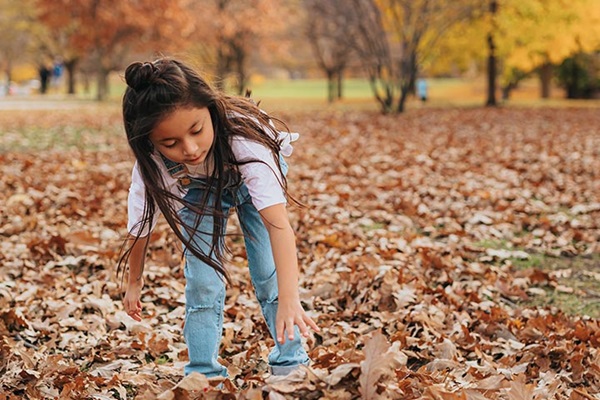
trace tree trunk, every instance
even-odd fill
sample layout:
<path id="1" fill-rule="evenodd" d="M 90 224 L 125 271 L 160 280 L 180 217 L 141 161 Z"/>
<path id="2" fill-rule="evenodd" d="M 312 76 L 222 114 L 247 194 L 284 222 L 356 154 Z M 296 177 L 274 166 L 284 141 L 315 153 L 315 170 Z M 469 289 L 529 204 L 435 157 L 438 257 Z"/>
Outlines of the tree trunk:
<path id="1" fill-rule="evenodd" d="M 91 85 L 90 80 L 89 71 L 85 71 L 83 74 L 83 90 L 86 95 L 90 94 L 91 90 Z"/>
<path id="2" fill-rule="evenodd" d="M 241 96 L 241 94 L 242 96 L 247 85 L 247 78 L 246 73 L 241 61 L 238 65 L 237 78 L 237 94 Z"/>
<path id="3" fill-rule="evenodd" d="M 369 82 L 374 96 L 378 103 L 380 104 L 382 113 L 385 114 L 389 114 L 392 110 L 393 102 L 394 98 L 393 93 L 393 89 L 389 83 L 384 83 L 382 84 L 385 94 L 381 95 L 377 85 L 378 76 L 374 74 L 370 74 Z"/>
<path id="4" fill-rule="evenodd" d="M 491 30 L 488 34 L 487 38 L 489 54 L 488 59 L 487 73 L 488 77 L 488 95 L 486 103 L 486 106 L 497 106 L 496 95 L 496 79 L 497 71 L 495 50 L 496 50 L 494 35 L 496 28 L 495 18 L 497 11 L 498 3 L 497 5 L 497 0 L 490 0 L 489 9 L 492 20 L 492 26 Z"/>
<path id="5" fill-rule="evenodd" d="M 551 81 L 553 73 L 553 65 L 547 62 L 542 65 L 539 72 L 541 88 L 541 98 L 546 99 L 550 98 L 551 90 Z"/>
<path id="6" fill-rule="evenodd" d="M 343 98 L 343 68 L 340 68 L 337 73 L 337 99 L 340 100 Z"/>
<path id="7" fill-rule="evenodd" d="M 512 88 L 511 84 L 509 84 L 507 85 L 502 87 L 502 100 L 504 101 L 508 101 L 510 97 L 510 95 Z"/>
<path id="8" fill-rule="evenodd" d="M 12 66 L 10 61 L 7 61 L 7 63 L 5 71 L 6 80 L 5 93 L 7 96 L 11 94 L 10 89 L 11 82 L 12 78 Z"/>
<path id="9" fill-rule="evenodd" d="M 494 38 L 491 32 L 488 36 L 488 40 L 489 52 L 487 69 L 488 83 L 488 93 L 487 97 L 486 106 L 492 106 L 492 107 L 497 105 L 496 96 L 496 66 L 495 47 Z"/>
<path id="10" fill-rule="evenodd" d="M 229 60 L 220 47 L 217 52 L 216 68 L 215 75 L 215 87 L 219 90 L 225 90 L 225 80 L 228 73 L 229 67 Z"/>
<path id="11" fill-rule="evenodd" d="M 410 94 L 410 78 L 408 83 L 401 85 L 401 91 L 399 101 L 398 99 L 397 113 L 403 113 L 405 110 L 405 104 L 409 94 Z"/>
<path id="12" fill-rule="evenodd" d="M 501 88 L 502 92 L 502 100 L 504 101 L 508 101 L 513 90 L 517 88 L 518 84 L 518 80 L 517 82 L 513 81 L 514 82 L 510 82 L 506 85 Z"/>
<path id="13" fill-rule="evenodd" d="M 67 94 L 76 94 L 75 87 L 75 71 L 78 60 L 77 58 L 75 58 L 64 61 L 64 64 L 66 72 Z"/>
<path id="14" fill-rule="evenodd" d="M 580 93 L 579 92 L 579 80 L 580 78 L 579 69 L 575 58 L 573 58 L 572 66 L 570 70 L 570 78 L 567 85 L 567 99 L 575 99 L 579 98 Z"/>
<path id="15" fill-rule="evenodd" d="M 335 100 L 335 72 L 331 70 L 327 70 L 326 72 L 327 80 L 327 95 L 328 103 L 332 104 Z"/>
<path id="16" fill-rule="evenodd" d="M 401 80 L 400 87 L 401 91 L 396 111 L 397 113 L 401 113 L 405 111 L 406 100 L 410 94 L 414 92 L 414 88 L 416 80 L 417 70 L 417 56 L 416 49 L 412 49 L 406 57 L 404 55 L 401 64 Z M 408 49 L 408 45 L 403 47 Z"/>
<path id="17" fill-rule="evenodd" d="M 100 67 L 97 73 L 97 95 L 96 99 L 99 101 L 103 101 L 108 97 L 109 93 L 109 84 L 108 86 L 109 78 L 108 80 L 110 71 L 105 69 L 105 68 Z"/>
<path id="18" fill-rule="evenodd" d="M 416 96 L 416 88 L 417 74 L 415 73 L 411 75 L 411 79 L 410 79 L 408 91 L 411 95 Z"/>
<path id="19" fill-rule="evenodd" d="M 242 96 L 247 85 L 248 76 L 247 75 L 245 59 L 246 61 L 246 53 L 242 45 L 233 47 L 235 60 L 234 58 L 237 78 L 237 91 L 238 95 Z"/>

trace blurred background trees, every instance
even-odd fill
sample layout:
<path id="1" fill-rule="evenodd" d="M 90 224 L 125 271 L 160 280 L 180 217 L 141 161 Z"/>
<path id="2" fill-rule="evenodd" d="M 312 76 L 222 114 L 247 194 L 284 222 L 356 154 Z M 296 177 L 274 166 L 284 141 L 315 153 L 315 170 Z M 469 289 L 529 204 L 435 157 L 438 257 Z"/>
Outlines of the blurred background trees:
<path id="1" fill-rule="evenodd" d="M 259 77 L 299 78 L 320 77 L 327 79 L 327 100 L 332 102 L 343 99 L 344 78 L 359 78 L 367 80 L 374 99 L 383 113 L 402 112 L 418 78 L 469 77 L 487 82 L 488 96 L 481 101 L 493 106 L 499 94 L 505 102 L 525 79 L 538 78 L 540 98 L 551 97 L 551 87 L 562 87 L 567 98 L 590 98 L 600 96 L 598 72 L 600 45 L 600 3 L 596 0 L 387 0 L 134 0 L 0 0 L 0 63 L 3 94 L 11 94 L 14 83 L 43 79 L 44 74 L 53 76 L 54 90 L 71 94 L 94 87 L 97 100 L 105 99 L 109 92 L 109 78 L 122 71 L 129 62 L 163 54 L 181 56 L 190 59 L 208 75 L 217 86 L 241 94 Z"/>
<path id="2" fill-rule="evenodd" d="M 103 100 L 108 92 L 108 77 L 111 72 L 123 69 L 123 63 L 133 52 L 148 50 L 171 50 L 186 45 L 186 39 L 192 34 L 192 26 L 182 2 L 170 0 L 136 1 L 104 0 L 37 0 L 36 9 L 39 20 L 47 29 L 41 40 L 48 44 L 43 48 L 52 58 L 65 60 L 70 81 L 74 79 L 74 73 L 79 61 L 84 58 L 89 60 L 95 67 L 93 72 L 97 79 L 97 100 Z M 74 92 L 73 81 L 69 85 L 69 92 Z"/>
<path id="3" fill-rule="evenodd" d="M 34 11 L 33 2 L 28 0 L 17 2 L 9 0 L 0 0 L 0 38 L 0 66 L 4 76 L 4 91 L 8 91 L 10 83 L 13 79 L 13 69 L 15 66 L 28 61 L 32 63 L 39 61 L 34 55 L 36 50 L 35 45 L 31 43 L 32 39 L 35 35 L 37 30 L 41 29 L 36 20 Z"/>
<path id="4" fill-rule="evenodd" d="M 352 38 L 353 30 L 360 22 L 354 7 L 350 6 L 348 0 L 333 0 L 329 1 L 313 0 L 303 0 L 306 14 L 306 20 L 304 32 L 312 49 L 317 65 L 323 72 L 327 80 L 327 95 L 329 103 L 342 98 L 343 72 L 351 61 L 353 46 Z"/>

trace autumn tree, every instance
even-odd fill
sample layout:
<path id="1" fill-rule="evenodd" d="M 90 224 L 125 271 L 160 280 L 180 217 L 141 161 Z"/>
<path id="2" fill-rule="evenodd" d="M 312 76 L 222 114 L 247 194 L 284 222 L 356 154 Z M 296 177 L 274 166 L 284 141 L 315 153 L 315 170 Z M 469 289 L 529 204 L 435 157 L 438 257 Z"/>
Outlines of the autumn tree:
<path id="1" fill-rule="evenodd" d="M 384 14 L 384 24 L 391 36 L 392 43 L 397 50 L 397 62 L 400 92 L 400 96 L 397 102 L 396 112 L 404 112 L 406 99 L 413 89 L 419 66 L 429 53 L 436 45 L 445 32 L 455 24 L 470 17 L 479 6 L 479 2 L 470 0 L 459 0 L 451 2 L 440 0 L 377 0 Z"/>
<path id="2" fill-rule="evenodd" d="M 369 79 L 377 100 L 380 104 L 383 112 L 404 112 L 406 101 L 414 86 L 420 65 L 429 55 L 445 32 L 455 24 L 471 16 L 478 3 L 473 0 L 463 0 L 452 2 L 437 0 L 352 0 L 353 7 L 359 14 L 353 37 L 357 51 L 362 61 L 368 65 Z"/>
<path id="3" fill-rule="evenodd" d="M 96 69 L 98 86 L 97 99 L 102 100 L 108 95 L 108 74 L 123 67 L 122 63 L 132 51 L 153 49 L 159 51 L 166 51 L 190 35 L 189 25 L 184 7 L 184 1 L 163 0 L 145 1 L 89 0 L 38 0 L 44 16 L 43 20 L 51 29 L 60 30 L 65 26 L 65 14 L 68 28 L 67 39 L 69 48 L 75 52 L 93 58 Z"/>
<path id="4" fill-rule="evenodd" d="M 566 59 L 578 53 L 590 53 L 600 49 L 600 3 L 594 0 L 529 0 L 525 1 L 509 0 L 503 0 L 506 9 L 499 11 L 498 23 L 503 34 L 499 43 L 501 52 L 505 59 L 504 63 L 509 70 L 518 70 L 525 74 L 538 73 L 540 80 L 540 93 L 542 98 L 550 97 L 550 85 L 554 69 Z"/>
<path id="5" fill-rule="evenodd" d="M 596 54 L 578 53 L 564 60 L 557 68 L 557 79 L 560 85 L 564 87 L 567 99 L 587 99 L 592 98 L 600 92 L 600 63 Z"/>
<path id="6" fill-rule="evenodd" d="M 0 66 L 5 75 L 6 87 L 6 94 L 10 93 L 9 89 L 12 79 L 12 71 L 15 64 L 26 59 L 29 56 L 27 50 L 31 48 L 31 41 L 37 29 L 35 26 L 35 9 L 31 1 L 27 0 L 20 1 L 0 0 L 0 42 Z"/>
<path id="7" fill-rule="evenodd" d="M 577 54 L 593 52 L 600 47 L 600 6 L 595 0 L 495 0 L 496 11 L 493 17 L 489 9 L 492 1 L 486 1 L 487 10 L 481 10 L 477 18 L 464 21 L 454 26 L 444 37 L 435 51 L 435 57 L 437 64 L 437 72 L 457 66 L 462 70 L 466 69 L 469 63 L 484 64 L 489 54 L 487 38 L 492 32 L 497 69 L 496 74 L 505 99 L 509 98 L 511 90 L 517 87 L 522 79 L 537 74 L 540 80 L 540 97 L 545 98 L 550 96 L 551 81 L 555 75 L 554 70 L 565 60 Z"/>
<path id="8" fill-rule="evenodd" d="M 397 72 L 392 57 L 389 38 L 384 28 L 382 12 L 374 0 L 350 0 L 349 9 L 355 13 L 354 23 L 348 37 L 356 54 L 366 73 L 373 94 L 383 113 L 388 113 L 392 111 L 394 101 L 397 91 Z"/>
<path id="9" fill-rule="evenodd" d="M 207 0 L 190 4 L 190 11 L 194 18 L 194 30 L 192 51 L 202 60 L 205 65 L 212 66 L 216 78 L 215 83 L 218 88 L 225 88 L 225 82 L 229 76 L 233 76 L 235 80 L 236 91 L 241 95 L 249 83 L 251 66 L 254 58 L 269 59 L 275 54 L 286 50 L 286 44 L 282 33 L 286 31 L 287 22 L 294 19 L 292 8 L 288 6 L 288 2 L 283 3 L 275 0 L 250 0 L 246 1 L 230 0 Z"/>
<path id="10" fill-rule="evenodd" d="M 69 7 L 62 10 L 62 12 L 56 12 L 53 2 L 38 0 L 38 13 L 37 18 L 45 27 L 43 34 L 39 37 L 40 47 L 43 51 L 48 53 L 53 57 L 61 58 L 65 68 L 66 84 L 66 92 L 69 94 L 75 94 L 76 90 L 76 70 L 79 63 L 85 56 L 84 50 L 79 46 L 77 46 L 77 38 L 80 21 L 78 17 L 79 9 Z"/>
<path id="11" fill-rule="evenodd" d="M 349 4 L 347 0 L 333 0 L 324 2 L 319 0 L 304 0 L 307 21 L 306 28 L 306 35 L 311 45 L 314 55 L 321 70 L 325 73 L 328 83 L 328 99 L 330 103 L 342 97 L 342 82 L 344 70 L 350 61 L 353 47 L 350 39 L 353 27 L 358 23 L 357 13 Z"/>
<path id="12" fill-rule="evenodd" d="M 490 29 L 486 36 L 488 49 L 487 74 L 487 95 L 486 106 L 497 106 L 496 93 L 497 71 L 496 48 L 497 26 L 498 0 L 489 0 Z"/>

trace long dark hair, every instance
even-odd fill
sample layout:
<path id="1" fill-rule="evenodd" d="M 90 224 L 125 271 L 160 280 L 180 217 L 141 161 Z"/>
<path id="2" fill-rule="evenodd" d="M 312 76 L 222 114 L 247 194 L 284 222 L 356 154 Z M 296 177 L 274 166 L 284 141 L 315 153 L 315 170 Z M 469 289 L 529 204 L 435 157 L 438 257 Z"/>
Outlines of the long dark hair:
<path id="1" fill-rule="evenodd" d="M 137 231 L 132 245 L 128 247 L 124 244 L 117 271 L 127 262 L 133 246 L 150 227 L 157 208 L 162 212 L 167 222 L 189 252 L 209 265 L 229 281 L 229 276 L 223 265 L 226 249 L 223 231 L 226 221 L 219 201 L 215 201 L 214 207 L 208 204 L 211 191 L 217 200 L 221 197 L 226 183 L 226 171 L 234 172 L 239 180 L 238 166 L 250 162 L 262 162 L 258 160 L 236 160 L 230 146 L 230 139 L 234 134 L 258 142 L 270 149 L 280 171 L 279 160 L 280 145 L 275 127 L 269 123 L 274 119 L 258 108 L 256 104 L 247 98 L 229 96 L 215 90 L 194 70 L 180 61 L 169 58 L 161 58 L 152 62 L 134 62 L 125 70 L 125 80 L 128 86 L 123 97 L 123 114 L 125 130 L 130 147 L 136 159 L 145 188 L 145 205 L 142 219 L 136 227 Z M 200 204 L 192 204 L 174 195 L 167 189 L 159 168 L 152 155 L 154 151 L 149 135 L 160 122 L 176 110 L 189 107 L 208 108 L 214 129 L 214 140 L 210 153 L 215 166 L 207 179 L 208 189 Z M 211 214 L 214 219 L 210 254 L 204 254 L 194 237 L 201 216 Z M 178 203 L 198 214 L 195 227 L 185 223 L 176 212 Z M 282 187 L 287 195 L 287 183 L 284 175 L 280 174 Z M 187 230 L 188 238 L 181 231 Z M 281 126 L 286 125 L 276 120 Z"/>

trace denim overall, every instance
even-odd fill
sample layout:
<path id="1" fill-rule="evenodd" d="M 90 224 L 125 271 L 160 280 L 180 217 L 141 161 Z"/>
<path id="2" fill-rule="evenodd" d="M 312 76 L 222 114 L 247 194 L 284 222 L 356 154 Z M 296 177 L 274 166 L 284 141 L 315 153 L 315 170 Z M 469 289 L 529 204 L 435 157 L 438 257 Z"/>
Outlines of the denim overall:
<path id="1" fill-rule="evenodd" d="M 218 376 L 227 376 L 227 369 L 217 361 L 222 334 L 225 294 L 225 283 L 223 278 L 212 268 L 185 249 L 186 311 L 186 319 L 183 333 L 188 347 L 189 362 L 184 369 L 185 376 L 196 371 L 209 377 Z M 228 184 L 219 200 L 212 193 L 208 205 L 213 208 L 216 201 L 220 201 L 226 220 L 232 207 L 236 208 L 244 236 L 250 276 L 264 317 L 272 337 L 276 339 L 276 317 L 278 305 L 278 291 L 276 271 L 268 233 L 257 210 L 253 205 L 246 185 L 242 183 L 237 185 Z M 275 346 L 267 357 L 273 375 L 286 375 L 302 364 L 308 364 L 309 359 L 301 341 L 298 327 L 295 327 L 294 341 L 287 339 L 283 345 L 275 341 Z M 187 168 L 182 164 L 175 163 L 163 157 L 166 166 L 171 176 L 179 180 L 180 186 L 188 190 L 185 200 L 194 204 L 200 204 L 207 189 L 205 180 L 187 176 Z M 206 215 L 201 218 L 194 238 L 204 254 L 209 254 L 212 241 L 213 219 L 212 215 Z M 178 214 L 187 225 L 192 226 L 197 222 L 197 214 L 185 207 Z M 283 173 L 287 173 L 287 165 L 281 156 L 280 161 Z M 183 229 L 184 236 L 189 239 L 188 233 Z"/>

